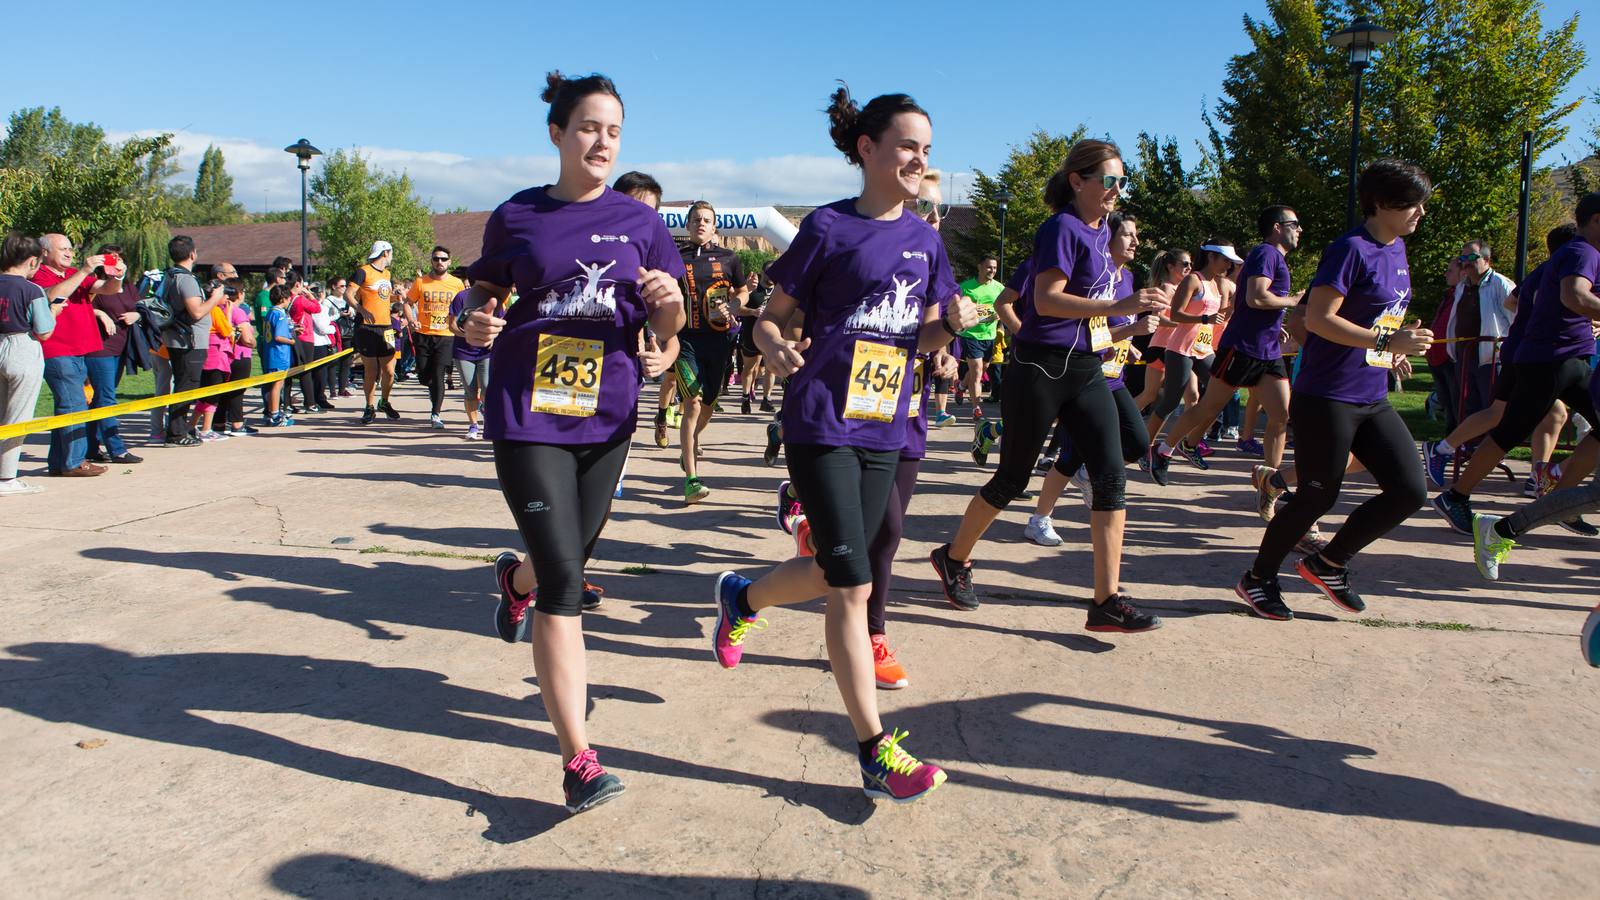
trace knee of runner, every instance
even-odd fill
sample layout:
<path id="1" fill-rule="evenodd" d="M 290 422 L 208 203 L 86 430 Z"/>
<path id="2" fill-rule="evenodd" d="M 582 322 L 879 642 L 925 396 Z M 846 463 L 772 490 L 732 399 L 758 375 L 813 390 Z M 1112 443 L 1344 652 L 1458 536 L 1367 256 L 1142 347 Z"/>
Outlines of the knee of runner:
<path id="1" fill-rule="evenodd" d="M 1074 473 L 1067 468 L 1069 464 L 1068 453 L 1062 452 L 1056 459 L 1052 466 L 1054 471 L 1066 477 L 1071 478 Z"/>
<path id="2" fill-rule="evenodd" d="M 575 616 L 581 613 L 584 578 L 581 560 L 572 560 L 551 565 L 535 566 L 539 584 L 535 589 L 534 608 L 539 612 L 551 615 Z"/>
<path id="3" fill-rule="evenodd" d="M 1337 501 L 1341 490 L 1340 484 L 1325 485 L 1318 481 L 1314 480 L 1295 485 L 1293 502 L 1308 505 L 1319 516 L 1331 509 Z"/>
<path id="4" fill-rule="evenodd" d="M 1091 511 L 1113 511 L 1125 509 L 1125 497 L 1126 476 L 1122 469 L 1118 468 L 1108 473 L 1090 477 L 1091 491 Z"/>
<path id="5" fill-rule="evenodd" d="M 815 558 L 824 575 L 824 579 L 830 588 L 864 588 L 859 592 L 861 601 L 865 601 L 872 579 L 870 564 L 867 553 L 849 544 L 842 544 L 832 547 L 819 547 Z"/>
<path id="6" fill-rule="evenodd" d="M 1022 495 L 1026 488 L 1026 481 L 1020 481 L 1005 473 L 998 472 L 979 490 L 980 497 L 992 507 L 1003 510 L 1010 503 Z"/>

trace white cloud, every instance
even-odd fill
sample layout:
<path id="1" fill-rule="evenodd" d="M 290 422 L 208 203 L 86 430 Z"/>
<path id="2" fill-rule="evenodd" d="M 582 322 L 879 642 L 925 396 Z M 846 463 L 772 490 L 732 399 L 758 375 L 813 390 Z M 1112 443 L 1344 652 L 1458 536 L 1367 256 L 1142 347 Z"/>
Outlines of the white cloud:
<path id="1" fill-rule="evenodd" d="M 852 195 L 859 189 L 859 174 L 840 158 L 793 155 L 742 161 L 724 160 L 664 161 L 629 164 L 618 169 L 637 168 L 653 175 L 663 184 L 667 200 L 707 199 L 720 205 L 817 204 Z M 382 170 L 409 172 L 418 196 L 438 210 L 460 207 L 475 210 L 489 209 L 522 188 L 555 180 L 558 160 L 552 155 L 475 158 L 449 153 L 378 147 L 357 148 Z M 294 209 L 299 203 L 299 177 L 292 158 L 281 147 L 264 145 L 245 139 L 191 132 L 175 135 L 182 182 L 191 185 L 203 151 L 210 143 L 222 148 L 228 173 L 234 178 L 235 199 L 252 211 Z M 108 138 L 122 141 L 135 133 L 111 133 Z M 138 132 L 142 136 L 161 132 L 156 129 Z"/>

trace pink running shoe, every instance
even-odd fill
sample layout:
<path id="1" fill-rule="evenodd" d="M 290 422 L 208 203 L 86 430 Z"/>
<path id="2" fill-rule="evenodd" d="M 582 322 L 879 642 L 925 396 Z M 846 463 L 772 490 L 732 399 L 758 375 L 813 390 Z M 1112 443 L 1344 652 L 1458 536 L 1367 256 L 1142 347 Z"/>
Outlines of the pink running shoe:
<path id="1" fill-rule="evenodd" d="M 1199 456 L 1203 458 L 1208 458 L 1215 454 L 1215 450 L 1203 439 L 1195 442 L 1195 449 Z"/>
<path id="2" fill-rule="evenodd" d="M 891 734 L 885 734 L 880 740 L 872 759 L 861 763 L 864 793 L 870 798 L 891 800 L 897 803 L 910 803 L 932 791 L 947 780 L 946 773 L 938 767 L 921 762 L 900 747 L 900 741 L 910 734 L 897 729 Z"/>
<path id="3" fill-rule="evenodd" d="M 727 670 L 737 666 L 742 658 L 742 644 L 750 631 L 765 629 L 768 621 L 763 618 L 745 618 L 738 613 L 737 597 L 740 590 L 750 584 L 750 580 L 731 572 L 724 572 L 718 576 L 714 590 L 714 599 L 717 605 L 718 614 L 712 637 L 714 655 L 721 666 Z"/>

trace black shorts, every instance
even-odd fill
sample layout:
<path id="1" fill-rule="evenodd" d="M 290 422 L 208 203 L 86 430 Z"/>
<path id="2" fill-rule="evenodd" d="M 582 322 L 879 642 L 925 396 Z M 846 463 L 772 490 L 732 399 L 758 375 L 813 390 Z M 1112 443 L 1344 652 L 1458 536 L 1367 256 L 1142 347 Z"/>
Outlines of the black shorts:
<path id="1" fill-rule="evenodd" d="M 1587 421 L 1597 422 L 1594 403 L 1588 389 L 1590 370 L 1585 358 L 1570 358 L 1557 361 L 1519 364 L 1509 367 L 1515 369 L 1515 391 L 1508 402 L 1500 421 L 1490 433 L 1496 445 L 1507 451 L 1527 441 L 1558 400 L 1564 401 L 1571 413 L 1582 415 Z"/>
<path id="2" fill-rule="evenodd" d="M 1517 380 L 1516 375 L 1517 365 L 1506 363 L 1501 366 L 1495 381 L 1492 399 L 1496 401 L 1509 402 L 1512 398 Z"/>
<path id="3" fill-rule="evenodd" d="M 899 450 L 878 451 L 811 444 L 786 444 L 785 449 L 786 462 L 797 497 L 801 498 L 817 549 L 815 558 L 830 588 L 854 587 L 873 583 L 869 546 L 883 524 L 899 465 Z"/>
<path id="4" fill-rule="evenodd" d="M 1260 359 L 1241 352 L 1235 348 L 1218 351 L 1212 375 L 1234 388 L 1247 388 L 1255 386 L 1265 375 L 1288 380 L 1288 369 L 1281 357 L 1269 360 Z"/>
<path id="5" fill-rule="evenodd" d="M 961 361 L 975 359 L 987 362 L 992 354 L 995 339 L 986 340 L 978 338 L 962 336 L 958 342 Z"/>
<path id="6" fill-rule="evenodd" d="M 394 355 L 396 351 L 394 344 L 395 332 L 389 326 L 380 326 L 361 323 L 356 326 L 354 337 L 354 345 L 357 355 L 363 358 L 384 359 Z"/>
<path id="7" fill-rule="evenodd" d="M 707 402 L 714 402 L 726 386 L 731 361 L 732 347 L 729 336 L 725 333 L 690 332 L 678 334 L 680 349 L 674 369 L 678 379 L 679 390 L 685 397 L 696 396 Z"/>
<path id="8" fill-rule="evenodd" d="M 761 356 L 761 352 L 756 344 L 754 335 L 756 318 L 746 318 L 742 323 L 742 327 L 739 333 L 738 344 L 741 355 L 747 358 Z"/>

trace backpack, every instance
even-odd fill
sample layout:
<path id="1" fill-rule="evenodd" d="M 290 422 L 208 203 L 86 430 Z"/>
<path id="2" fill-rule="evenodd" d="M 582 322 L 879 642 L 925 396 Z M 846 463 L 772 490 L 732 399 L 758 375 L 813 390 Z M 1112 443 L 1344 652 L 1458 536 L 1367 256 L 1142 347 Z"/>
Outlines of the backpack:
<path id="1" fill-rule="evenodd" d="M 137 304 L 139 310 L 153 326 L 167 338 L 172 346 L 178 349 L 191 349 L 185 345 L 192 344 L 192 336 L 188 331 L 188 315 L 172 303 L 170 293 L 176 281 L 175 274 L 189 274 L 187 270 L 180 267 L 172 267 L 163 272 L 159 281 L 150 280 L 151 294 Z"/>

